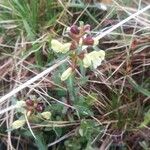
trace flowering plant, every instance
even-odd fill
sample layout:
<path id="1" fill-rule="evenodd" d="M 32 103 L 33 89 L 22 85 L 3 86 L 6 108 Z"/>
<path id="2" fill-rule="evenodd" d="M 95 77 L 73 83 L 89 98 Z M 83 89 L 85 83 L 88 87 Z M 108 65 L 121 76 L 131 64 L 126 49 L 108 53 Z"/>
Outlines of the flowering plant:
<path id="1" fill-rule="evenodd" d="M 47 120 L 49 120 L 51 117 L 51 112 L 49 111 L 44 111 L 45 107 L 43 102 L 41 102 L 28 98 L 30 99 L 28 99 L 25 101 L 17 101 L 16 106 L 17 113 L 18 112 L 22 113 L 21 114 L 21 116 L 16 120 L 12 123 L 11 128 L 13 130 L 21 128 L 26 124 L 26 117 L 24 116 L 27 116 L 27 119 L 31 119 L 29 118 L 33 116 L 31 115 L 37 114 L 39 113 L 41 117 Z"/>
<path id="2" fill-rule="evenodd" d="M 51 39 L 51 49 L 56 53 L 67 54 L 67 55 L 69 59 L 69 65 L 66 70 L 62 73 L 61 77 L 61 81 L 64 81 L 68 79 L 71 75 L 76 73 L 75 71 L 80 69 L 78 68 L 83 68 L 87 69 L 88 68 L 93 69 L 97 69 L 101 64 L 101 63 L 105 58 L 105 51 L 99 49 L 97 46 L 99 42 L 97 38 L 94 37 L 91 33 L 91 29 L 90 25 L 86 24 L 86 25 L 81 24 L 79 27 L 76 25 L 72 25 L 71 27 L 67 28 L 67 34 L 70 40 L 70 42 L 61 42 L 55 39 Z M 45 107 L 43 102 L 35 101 L 37 100 L 28 99 L 22 104 L 21 102 L 17 103 L 18 107 L 23 106 L 21 107 L 25 109 L 22 112 L 23 114 L 20 118 L 12 123 L 12 129 L 16 129 L 20 128 L 24 126 L 26 122 L 24 115 L 23 117 L 24 113 L 28 118 L 29 119 L 34 114 L 35 114 L 39 113 L 42 118 L 48 120 L 51 118 L 51 112 L 49 111 L 44 111 Z M 69 95 L 71 95 L 70 99 L 75 99 L 76 96 L 75 91 L 75 87 L 72 81 L 74 81 L 73 79 L 75 79 L 74 76 L 73 77 L 67 84 Z M 81 73 L 82 75 L 82 70 Z"/>

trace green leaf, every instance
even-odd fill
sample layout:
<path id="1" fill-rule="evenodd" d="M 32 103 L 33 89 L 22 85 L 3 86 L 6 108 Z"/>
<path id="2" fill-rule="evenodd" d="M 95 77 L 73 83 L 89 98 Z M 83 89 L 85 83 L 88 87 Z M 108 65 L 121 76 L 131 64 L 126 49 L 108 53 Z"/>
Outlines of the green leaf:
<path id="1" fill-rule="evenodd" d="M 85 98 L 87 104 L 91 106 L 94 105 L 94 104 L 96 101 L 98 97 L 98 95 L 96 93 L 92 92 L 93 93 L 89 93 L 91 94 L 86 96 L 88 97 Z"/>
<path id="2" fill-rule="evenodd" d="M 145 114 L 144 119 L 145 120 L 141 123 L 140 128 L 142 128 L 150 124 L 150 110 Z"/>
<path id="3" fill-rule="evenodd" d="M 88 78 L 90 77 L 88 77 L 84 76 L 86 77 L 81 77 L 78 82 L 78 84 L 82 86 L 86 84 L 88 82 Z"/>
<path id="4" fill-rule="evenodd" d="M 42 134 L 36 134 L 36 141 L 35 139 L 36 146 L 37 146 L 39 150 L 46 150 L 47 148 L 46 144 L 44 140 L 44 138 Z"/>
<path id="5" fill-rule="evenodd" d="M 139 142 L 140 146 L 145 150 L 149 150 L 150 148 L 148 143 L 145 142 L 147 141 L 141 141 L 143 142 Z"/>
<path id="6" fill-rule="evenodd" d="M 78 111 L 80 115 L 84 115 L 91 116 L 93 115 L 93 113 L 89 108 L 85 106 L 75 105 L 75 106 Z"/>
<path id="7" fill-rule="evenodd" d="M 42 52 L 39 48 L 39 50 L 35 52 L 35 56 L 36 64 L 42 67 L 44 66 L 44 59 L 42 53 Z"/>
<path id="8" fill-rule="evenodd" d="M 80 136 L 83 136 L 84 135 L 82 127 L 81 129 L 80 127 L 79 132 Z"/>
<path id="9" fill-rule="evenodd" d="M 139 92 L 140 92 L 146 96 L 150 97 L 150 91 L 149 91 L 146 89 L 138 85 L 132 78 L 128 78 L 130 84 Z"/>

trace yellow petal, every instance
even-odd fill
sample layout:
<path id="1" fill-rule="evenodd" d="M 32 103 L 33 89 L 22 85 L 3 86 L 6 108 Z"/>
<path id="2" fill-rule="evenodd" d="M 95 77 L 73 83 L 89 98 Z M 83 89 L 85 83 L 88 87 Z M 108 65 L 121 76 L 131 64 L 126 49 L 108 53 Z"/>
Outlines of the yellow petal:
<path id="1" fill-rule="evenodd" d="M 62 43 L 61 44 L 58 40 L 52 39 L 51 42 L 51 47 L 53 50 L 53 51 L 57 53 L 61 51 L 63 46 Z"/>
<path id="2" fill-rule="evenodd" d="M 60 52 L 65 53 L 69 51 L 71 46 L 71 43 L 66 43 L 62 45 L 62 48 Z"/>
<path id="3" fill-rule="evenodd" d="M 49 120 L 51 117 L 51 112 L 47 111 L 42 113 L 41 112 L 41 116 L 45 119 Z"/>
<path id="4" fill-rule="evenodd" d="M 98 55 L 103 61 L 105 58 L 105 51 L 101 50 L 99 52 L 98 50 Z"/>
<path id="5" fill-rule="evenodd" d="M 94 70 L 95 69 L 99 66 L 101 65 L 102 60 L 100 59 L 96 59 L 92 61 L 93 65 Z"/>
<path id="6" fill-rule="evenodd" d="M 66 70 L 65 70 L 61 76 L 61 80 L 64 81 L 70 76 L 72 72 L 72 68 L 70 67 Z"/>
<path id="7" fill-rule="evenodd" d="M 85 54 L 83 60 L 83 65 L 86 69 L 87 68 L 91 65 L 91 59 L 89 55 L 87 54 Z"/>
<path id="8" fill-rule="evenodd" d="M 70 49 L 71 43 L 65 43 L 63 44 L 57 40 L 53 39 L 51 41 L 51 48 L 52 48 L 54 52 L 59 53 L 59 52 L 64 53 L 68 52 Z"/>
<path id="9" fill-rule="evenodd" d="M 98 52 L 96 51 L 92 51 L 94 52 L 91 52 L 88 54 L 92 61 L 93 60 L 100 58 L 99 57 Z"/>
<path id="10" fill-rule="evenodd" d="M 23 120 L 17 120 L 12 123 L 12 129 L 17 129 L 21 127 L 25 124 L 25 120 L 21 119 Z"/>
<path id="11" fill-rule="evenodd" d="M 87 68 L 91 66 L 92 64 L 95 69 L 100 65 L 102 64 L 100 63 L 104 60 L 105 56 L 105 51 L 101 50 L 99 51 L 93 51 L 87 54 L 85 54 L 85 56 L 83 60 L 83 64 L 85 68 Z"/>

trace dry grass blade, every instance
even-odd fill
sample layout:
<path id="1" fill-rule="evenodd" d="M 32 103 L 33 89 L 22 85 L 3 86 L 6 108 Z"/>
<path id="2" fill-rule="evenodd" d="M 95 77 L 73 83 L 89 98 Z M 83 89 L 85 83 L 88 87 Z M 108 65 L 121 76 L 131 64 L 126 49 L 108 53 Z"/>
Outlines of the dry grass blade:
<path id="1" fill-rule="evenodd" d="M 117 24 L 115 25 L 111 28 L 97 36 L 96 35 L 96 39 L 100 40 L 102 38 L 110 33 L 114 30 L 121 26 L 125 23 L 132 19 L 133 19 L 144 12 L 150 9 L 150 5 L 146 6 L 146 7 L 131 15 Z"/>

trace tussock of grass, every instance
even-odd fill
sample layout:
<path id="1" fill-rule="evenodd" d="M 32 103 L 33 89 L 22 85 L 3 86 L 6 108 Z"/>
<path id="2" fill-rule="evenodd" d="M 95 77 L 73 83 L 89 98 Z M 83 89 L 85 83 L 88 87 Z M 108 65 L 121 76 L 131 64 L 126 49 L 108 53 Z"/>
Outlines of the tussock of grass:
<path id="1" fill-rule="evenodd" d="M 149 34 L 150 26 L 149 16 L 150 6 L 148 1 L 114 1 L 106 5 L 108 10 L 102 10 L 101 3 L 97 2 L 74 0 L 65 1 L 41 0 L 30 1 L 26 0 L 2 0 L 0 3 L 0 91 L 0 134 L 1 138 L 0 143 L 0 149 L 31 149 L 69 149 L 67 150 L 78 149 L 113 149 L 131 149 L 135 150 L 146 149 L 150 148 L 150 133 L 149 129 L 150 121 L 149 113 L 150 109 L 149 101 L 150 95 L 150 38 Z M 79 24 L 80 21 L 90 24 L 92 28 L 92 33 L 99 41 L 98 47 L 106 52 L 106 59 L 103 63 L 97 70 L 93 72 L 89 70 L 86 73 L 86 77 L 81 76 L 80 72 L 76 70 L 79 76 L 77 78 L 78 81 L 74 85 L 72 80 L 65 82 L 60 82 L 60 76 L 63 70 L 66 68 L 67 56 L 57 55 L 51 50 L 51 39 L 55 37 L 60 40 L 67 39 L 65 29 L 73 24 Z M 17 101 L 24 101 L 31 98 L 36 103 L 40 102 L 44 104 L 45 110 L 51 112 L 51 120 L 45 120 L 40 113 L 34 112 L 30 115 L 25 117 L 27 124 L 17 130 L 12 130 L 11 127 L 13 122 L 21 117 L 21 112 L 25 108 L 18 110 Z"/>

